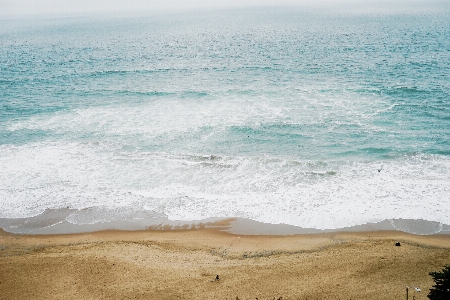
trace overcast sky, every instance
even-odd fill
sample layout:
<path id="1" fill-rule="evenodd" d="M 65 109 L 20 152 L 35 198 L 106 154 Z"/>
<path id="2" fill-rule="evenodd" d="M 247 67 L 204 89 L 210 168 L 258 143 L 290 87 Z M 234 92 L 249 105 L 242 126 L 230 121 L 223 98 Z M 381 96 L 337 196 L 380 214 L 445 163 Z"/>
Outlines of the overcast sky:
<path id="1" fill-rule="evenodd" d="M 149 12 L 158 13 L 170 10 L 183 10 L 214 9 L 228 7 L 246 7 L 269 6 L 283 6 L 316 7 L 325 6 L 339 8 L 367 8 L 371 7 L 375 8 L 380 7 L 400 9 L 403 7 L 406 10 L 419 7 L 430 7 L 432 3 L 438 3 L 449 11 L 450 9 L 450 0 L 0 0 L 0 16 L 29 15 L 55 14 L 62 15 L 101 13 L 138 12 Z"/>

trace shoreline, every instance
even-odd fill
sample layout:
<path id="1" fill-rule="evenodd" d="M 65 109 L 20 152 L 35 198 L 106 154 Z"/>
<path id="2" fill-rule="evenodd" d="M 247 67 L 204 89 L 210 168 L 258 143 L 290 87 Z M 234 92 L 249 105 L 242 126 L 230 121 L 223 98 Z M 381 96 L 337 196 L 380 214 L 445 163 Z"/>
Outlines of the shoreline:
<path id="1" fill-rule="evenodd" d="M 429 272 L 437 271 L 450 262 L 450 234 L 415 235 L 397 231 L 330 232 L 279 236 L 269 235 L 244 235 L 222 231 L 230 225 L 228 219 L 209 226 L 186 229 L 123 231 L 119 230 L 110 230 L 72 234 L 31 235 L 8 233 L 0 230 L 0 295 L 6 299 L 182 299 L 281 299 L 397 299 L 405 297 L 405 286 L 411 286 L 410 300 L 414 292 L 413 287 L 419 287 L 423 292 L 414 295 L 418 299 L 426 299 L 426 295 L 433 284 Z M 399 241 L 401 246 L 394 246 Z"/>
<path id="2" fill-rule="evenodd" d="M 68 218 L 73 213 L 81 214 L 86 212 L 68 208 L 66 209 L 47 209 L 43 213 L 33 217 L 12 219 L 8 218 L 0 218 L 0 228 L 9 233 L 30 235 L 67 234 L 85 233 L 109 230 L 134 231 L 145 230 L 170 230 L 203 228 L 214 227 L 217 222 L 225 222 L 229 225 L 221 230 L 234 234 L 255 235 L 268 235 L 279 236 L 305 234 L 312 234 L 346 232 L 391 231 L 398 231 L 418 235 L 450 234 L 450 225 L 432 221 L 408 219 L 388 219 L 374 223 L 370 223 L 334 229 L 323 229 L 307 228 L 286 224 L 275 224 L 265 223 L 243 218 L 211 218 L 202 220 L 186 221 L 179 221 L 169 220 L 167 216 L 148 211 L 135 216 L 129 216 L 118 219 L 90 224 L 76 224 L 69 222 Z"/>

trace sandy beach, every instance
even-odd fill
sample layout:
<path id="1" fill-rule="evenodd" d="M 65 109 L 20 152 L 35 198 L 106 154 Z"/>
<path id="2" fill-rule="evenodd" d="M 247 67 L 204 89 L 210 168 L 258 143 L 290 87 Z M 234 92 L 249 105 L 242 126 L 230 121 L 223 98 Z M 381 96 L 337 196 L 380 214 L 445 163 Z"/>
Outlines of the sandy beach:
<path id="1" fill-rule="evenodd" d="M 427 299 L 426 295 L 433 282 L 428 272 L 440 270 L 446 264 L 450 264 L 450 235 L 438 235 L 418 236 L 396 231 L 354 232 L 334 232 L 284 236 L 240 235 L 224 232 L 228 222 L 223 221 L 213 227 L 179 230 L 107 231 L 67 235 L 14 235 L 1 231 L 0 238 L 0 299 L 336 299 L 405 299 L 407 285 L 409 288 L 409 299 Z M 397 241 L 401 243 L 400 247 L 394 245 Z"/>

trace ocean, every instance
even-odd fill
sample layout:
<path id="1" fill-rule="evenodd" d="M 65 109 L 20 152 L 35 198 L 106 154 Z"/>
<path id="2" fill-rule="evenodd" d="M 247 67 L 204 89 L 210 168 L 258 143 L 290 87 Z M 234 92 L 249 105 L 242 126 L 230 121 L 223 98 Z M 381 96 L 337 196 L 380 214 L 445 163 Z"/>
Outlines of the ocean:
<path id="1" fill-rule="evenodd" d="M 363 13 L 307 12 L 297 9 L 270 9 L 265 8 L 166 14 L 129 17 L 113 16 L 7 19 L 0 21 L 0 220 L 25 220 L 52 210 L 68 210 L 63 220 L 73 225 L 106 224 L 111 222 L 165 217 L 174 221 L 196 221 L 214 218 L 242 218 L 270 224 L 283 224 L 316 229 L 334 229 L 389 220 L 420 220 L 432 222 L 426 233 L 440 232 L 450 221 L 450 11 L 414 13 Z M 3 228 L 20 232 L 22 224 Z M 48 221 L 44 227 L 56 225 Z"/>

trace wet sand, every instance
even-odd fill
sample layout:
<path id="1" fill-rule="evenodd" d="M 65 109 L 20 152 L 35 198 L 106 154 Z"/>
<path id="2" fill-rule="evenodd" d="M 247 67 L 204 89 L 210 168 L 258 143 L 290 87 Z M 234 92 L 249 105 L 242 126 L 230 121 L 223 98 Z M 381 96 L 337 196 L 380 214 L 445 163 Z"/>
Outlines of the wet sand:
<path id="1" fill-rule="evenodd" d="M 384 299 L 406 299 L 406 286 L 410 286 L 408 299 L 427 299 L 426 295 L 433 282 L 428 272 L 441 270 L 444 265 L 450 263 L 450 234 L 420 236 L 397 231 L 333 232 L 284 236 L 262 235 L 241 235 L 224 232 L 229 223 L 223 221 L 208 227 L 180 230 L 104 231 L 88 233 L 59 235 L 15 235 L 0 231 L 0 299 L 257 299 Z M 394 245 L 398 241 L 402 243 L 400 247 Z M 421 288 L 421 292 L 416 292 L 415 287 Z"/>

